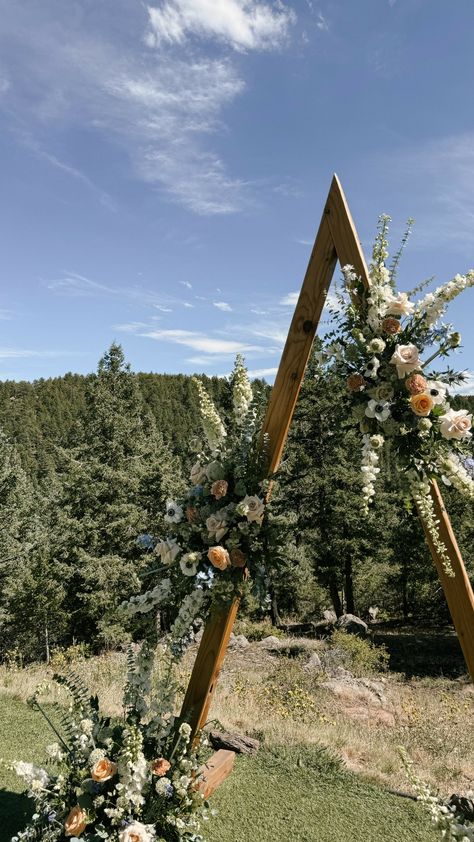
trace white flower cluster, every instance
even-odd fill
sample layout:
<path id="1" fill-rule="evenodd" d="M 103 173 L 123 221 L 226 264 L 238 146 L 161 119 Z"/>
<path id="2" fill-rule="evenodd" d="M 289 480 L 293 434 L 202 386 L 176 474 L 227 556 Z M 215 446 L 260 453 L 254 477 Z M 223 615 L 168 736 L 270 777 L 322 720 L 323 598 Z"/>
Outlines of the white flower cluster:
<path id="1" fill-rule="evenodd" d="M 457 454 L 451 453 L 442 457 L 438 460 L 438 464 L 443 476 L 443 481 L 448 485 L 452 485 L 457 491 L 474 501 L 474 480 L 461 462 Z"/>
<path id="2" fill-rule="evenodd" d="M 420 515 L 423 524 L 430 536 L 438 556 L 443 566 L 444 571 L 447 576 L 451 577 L 455 576 L 445 545 L 439 533 L 439 521 L 436 515 L 433 502 L 430 491 L 430 484 L 426 478 L 423 482 L 417 477 L 413 477 L 410 484 L 412 496 Z"/>
<path id="3" fill-rule="evenodd" d="M 128 669 L 126 683 L 124 693 L 124 705 L 129 708 L 137 712 L 139 716 L 143 719 L 147 716 L 149 709 L 147 700 L 151 690 L 152 684 L 152 674 L 154 663 L 154 651 L 144 642 L 133 660 L 133 666 Z"/>
<path id="4" fill-rule="evenodd" d="M 131 812 L 139 812 L 145 801 L 143 790 L 150 777 L 149 767 L 143 752 L 143 739 L 141 731 L 137 727 L 131 726 L 123 732 L 123 746 L 118 759 L 118 770 L 120 782 L 116 784 L 116 789 L 119 793 L 115 808 L 106 808 L 105 811 L 114 824 L 118 824 L 122 821 L 123 817 Z"/>
<path id="5" fill-rule="evenodd" d="M 165 578 L 160 581 L 153 589 L 143 594 L 131 597 L 129 601 L 123 602 L 120 606 L 121 613 L 126 616 L 131 617 L 139 613 L 147 613 L 155 607 L 167 601 L 171 594 L 171 579 Z"/>
<path id="6" fill-rule="evenodd" d="M 46 788 L 49 782 L 49 775 L 43 768 L 35 766 L 34 764 L 21 761 L 19 761 L 13 764 L 13 768 L 17 775 L 23 779 L 31 792 L 37 792 Z"/>
<path id="7" fill-rule="evenodd" d="M 423 317 L 425 323 L 429 326 L 433 326 L 442 316 L 447 308 L 447 304 L 466 289 L 474 285 L 474 270 L 470 270 L 466 275 L 457 274 L 452 280 L 437 288 L 433 293 L 429 293 L 417 303 L 416 310 L 416 314 Z"/>
<path id="8" fill-rule="evenodd" d="M 197 378 L 192 378 L 197 388 L 199 396 L 201 420 L 204 433 L 210 448 L 213 452 L 218 450 L 223 440 L 227 434 L 224 426 L 214 404 L 202 384 Z"/>
<path id="9" fill-rule="evenodd" d="M 233 388 L 232 393 L 234 417 L 237 425 L 241 426 L 244 422 L 248 412 L 251 403 L 253 399 L 253 394 L 251 384 L 249 380 L 242 356 L 237 354 L 234 367 L 233 378 Z"/>
<path id="10" fill-rule="evenodd" d="M 474 825 L 469 822 L 460 820 L 456 815 L 455 807 L 443 803 L 418 776 L 414 771 L 412 762 L 403 749 L 400 751 L 407 775 L 417 794 L 417 800 L 426 807 L 430 814 L 433 825 L 441 832 L 441 838 L 447 840 L 456 840 L 460 842 L 474 842 Z"/>
<path id="11" fill-rule="evenodd" d="M 184 639 L 188 634 L 194 621 L 198 618 L 204 606 L 206 599 L 206 595 L 202 589 L 196 589 L 185 597 L 181 605 L 177 616 L 171 628 L 171 637 L 174 642 L 178 643 Z"/>
<path id="12" fill-rule="evenodd" d="M 363 475 L 363 486 L 362 490 L 363 500 L 363 507 L 364 513 L 368 513 L 370 502 L 375 493 L 374 485 L 381 468 L 378 467 L 379 457 L 379 451 L 384 443 L 384 438 L 380 435 L 371 435 L 363 435 L 362 462 L 361 470 Z"/>

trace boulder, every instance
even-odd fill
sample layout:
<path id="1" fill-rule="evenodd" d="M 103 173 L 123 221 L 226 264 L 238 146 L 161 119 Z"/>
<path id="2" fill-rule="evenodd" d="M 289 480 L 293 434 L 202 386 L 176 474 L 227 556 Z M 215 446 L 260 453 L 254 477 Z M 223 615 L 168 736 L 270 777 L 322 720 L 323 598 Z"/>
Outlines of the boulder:
<path id="1" fill-rule="evenodd" d="M 279 638 L 275 636 L 269 636 L 259 641 L 257 645 L 261 648 L 269 652 L 278 652 L 281 650 L 282 646 L 281 642 Z"/>
<path id="2" fill-rule="evenodd" d="M 324 620 L 330 623 L 336 623 L 337 619 L 337 617 L 336 613 L 332 610 L 328 609 L 329 610 L 324 610 L 322 615 Z"/>
<path id="3" fill-rule="evenodd" d="M 229 644 L 229 648 L 234 649 L 244 649 L 251 645 L 247 638 L 243 634 L 237 635 L 232 633 L 230 637 Z"/>
<path id="4" fill-rule="evenodd" d="M 323 666 L 320 657 L 315 651 L 311 656 L 307 663 L 304 665 L 303 669 L 309 673 L 318 672 L 323 672 Z"/>
<path id="5" fill-rule="evenodd" d="M 336 620 L 336 627 L 344 630 L 349 634 L 353 634 L 363 638 L 368 637 L 368 625 L 360 618 L 352 614 L 344 614 Z"/>

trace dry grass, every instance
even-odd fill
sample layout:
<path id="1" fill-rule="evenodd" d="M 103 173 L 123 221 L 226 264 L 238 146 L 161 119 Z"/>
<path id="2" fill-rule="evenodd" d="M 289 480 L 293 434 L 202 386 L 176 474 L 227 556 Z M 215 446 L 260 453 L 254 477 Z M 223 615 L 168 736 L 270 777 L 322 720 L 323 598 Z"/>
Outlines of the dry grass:
<path id="1" fill-rule="evenodd" d="M 463 792 L 474 787 L 474 764 L 472 726 L 474 710 L 474 688 L 463 679 L 412 679 L 408 681 L 394 674 L 382 678 L 385 700 L 382 705 L 343 696 L 338 697 L 322 686 L 324 675 L 307 673 L 303 668 L 308 655 L 297 658 L 271 655 L 261 649 L 256 643 L 244 650 L 229 652 L 221 676 L 211 716 L 227 729 L 259 736 L 267 745 L 322 744 L 340 756 L 348 767 L 375 781 L 398 789 L 407 787 L 398 752 L 399 744 L 406 747 L 422 777 L 442 793 Z M 100 697 L 104 709 L 111 713 L 119 712 L 125 665 L 125 656 L 115 653 L 74 663 L 74 668 Z M 18 671 L 0 667 L 0 693 L 25 702 L 38 684 L 51 674 L 45 667 L 36 666 Z M 180 677 L 185 687 L 192 661 L 191 651 L 183 664 Z M 310 649 L 322 649 L 324 644 L 312 643 Z"/>

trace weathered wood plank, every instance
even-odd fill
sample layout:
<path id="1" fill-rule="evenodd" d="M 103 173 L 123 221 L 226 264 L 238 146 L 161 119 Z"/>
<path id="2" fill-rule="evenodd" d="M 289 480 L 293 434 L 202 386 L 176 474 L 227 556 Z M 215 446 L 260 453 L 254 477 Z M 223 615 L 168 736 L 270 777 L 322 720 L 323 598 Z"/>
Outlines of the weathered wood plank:
<path id="1" fill-rule="evenodd" d="M 230 774 L 233 768 L 235 759 L 235 752 L 221 749 L 216 752 L 201 768 L 199 772 L 199 780 L 197 788 L 207 799 L 217 789 Z"/>
<path id="2" fill-rule="evenodd" d="M 181 710 L 181 718 L 185 719 L 191 726 L 193 738 L 204 726 L 216 687 L 218 678 L 225 655 L 240 601 L 236 598 L 228 611 L 211 617 L 205 627 Z"/>
<path id="3" fill-rule="evenodd" d="M 441 539 L 445 545 L 455 576 L 453 577 L 446 574 L 431 537 L 421 516 L 420 518 L 425 534 L 444 592 L 446 599 L 468 669 L 474 682 L 474 594 L 440 491 L 436 481 L 431 481 L 431 494 L 436 515 L 439 521 L 439 531 Z"/>

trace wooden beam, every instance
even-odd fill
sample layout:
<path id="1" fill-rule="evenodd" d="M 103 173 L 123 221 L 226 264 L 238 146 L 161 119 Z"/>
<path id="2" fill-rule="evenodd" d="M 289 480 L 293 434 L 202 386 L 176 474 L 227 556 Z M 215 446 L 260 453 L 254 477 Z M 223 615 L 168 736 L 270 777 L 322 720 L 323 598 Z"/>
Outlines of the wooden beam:
<path id="1" fill-rule="evenodd" d="M 468 669 L 474 683 L 474 594 L 439 488 L 436 481 L 431 481 L 431 495 L 436 516 L 439 522 L 439 531 L 440 537 L 446 548 L 455 576 L 447 576 L 443 565 L 422 517 L 420 518 L 425 534 L 444 592 L 450 612 Z"/>
<path id="2" fill-rule="evenodd" d="M 232 751 L 221 749 L 212 755 L 210 759 L 202 766 L 199 772 L 199 779 L 197 788 L 207 800 L 213 793 L 230 774 L 233 768 L 236 754 Z"/>

